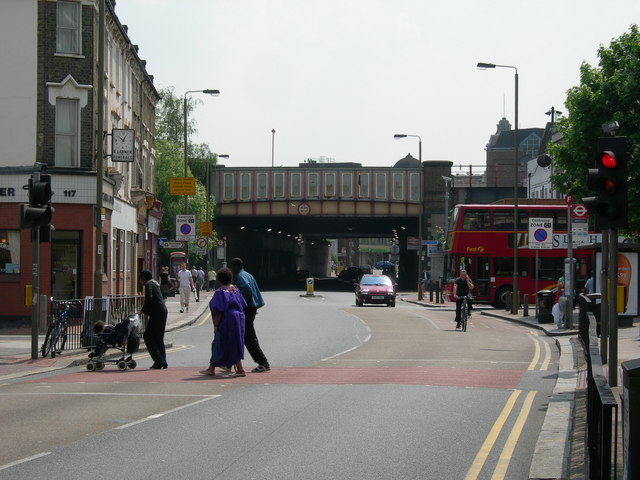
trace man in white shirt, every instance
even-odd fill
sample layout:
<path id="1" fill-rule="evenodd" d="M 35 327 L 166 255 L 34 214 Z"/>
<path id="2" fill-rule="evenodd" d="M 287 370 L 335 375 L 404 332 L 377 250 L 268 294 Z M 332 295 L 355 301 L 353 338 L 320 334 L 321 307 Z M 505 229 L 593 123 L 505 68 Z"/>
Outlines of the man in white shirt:
<path id="1" fill-rule="evenodd" d="M 186 269 L 186 263 L 181 263 L 180 270 L 177 274 L 177 280 L 179 284 L 180 303 L 181 305 L 180 313 L 189 312 L 189 303 L 191 291 L 195 288 L 193 279 L 192 275 L 190 271 Z"/>

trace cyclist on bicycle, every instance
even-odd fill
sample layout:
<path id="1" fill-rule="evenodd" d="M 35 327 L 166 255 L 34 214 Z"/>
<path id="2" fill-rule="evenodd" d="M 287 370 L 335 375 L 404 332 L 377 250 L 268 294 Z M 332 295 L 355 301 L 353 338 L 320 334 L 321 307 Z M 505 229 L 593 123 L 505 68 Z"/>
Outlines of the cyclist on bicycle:
<path id="1" fill-rule="evenodd" d="M 454 281 L 453 288 L 453 297 L 456 301 L 456 314 L 455 318 L 456 324 L 456 329 L 461 327 L 460 321 L 462 302 L 469 299 L 460 297 L 467 297 L 474 286 L 471 280 L 468 276 L 466 270 L 460 270 L 460 276 Z"/>

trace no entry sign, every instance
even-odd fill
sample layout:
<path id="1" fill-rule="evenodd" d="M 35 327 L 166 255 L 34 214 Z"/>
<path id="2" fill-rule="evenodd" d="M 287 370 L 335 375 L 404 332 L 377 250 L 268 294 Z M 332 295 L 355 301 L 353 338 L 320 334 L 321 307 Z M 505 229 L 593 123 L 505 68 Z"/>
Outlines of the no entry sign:
<path id="1" fill-rule="evenodd" d="M 529 218 L 529 249 L 552 249 L 553 247 L 552 241 L 553 233 L 553 218 Z"/>

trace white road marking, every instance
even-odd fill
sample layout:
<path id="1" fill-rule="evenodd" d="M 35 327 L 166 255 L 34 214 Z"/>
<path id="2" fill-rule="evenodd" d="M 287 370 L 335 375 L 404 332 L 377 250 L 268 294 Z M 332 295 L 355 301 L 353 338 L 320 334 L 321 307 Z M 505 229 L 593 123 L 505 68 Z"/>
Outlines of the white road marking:
<path id="1" fill-rule="evenodd" d="M 43 452 L 38 454 L 27 457 L 4 465 L 0 466 L 0 471 L 8 468 L 40 458 L 48 455 L 52 452 Z"/>
<path id="2" fill-rule="evenodd" d="M 419 318 L 427 320 L 435 329 L 440 330 L 440 329 L 436 323 L 430 318 L 419 314 L 414 312 L 410 312 L 412 316 L 413 315 L 419 317 Z"/>
<path id="3" fill-rule="evenodd" d="M 161 413 L 151 415 L 142 419 L 114 428 L 120 430 L 143 423 L 147 421 L 159 418 L 168 414 L 173 413 L 209 400 L 220 397 L 222 395 L 210 395 L 206 397 L 208 398 L 203 398 L 194 402 L 171 409 Z"/>
<path id="4" fill-rule="evenodd" d="M 386 362 L 432 362 L 455 363 L 470 363 L 468 362 L 477 363 L 502 364 L 528 364 L 528 361 L 496 361 L 486 360 L 464 359 L 453 359 L 451 358 L 447 359 L 435 358 L 413 359 L 406 359 L 344 359 L 345 362 L 383 363 Z M 333 359 L 333 356 L 323 360 L 322 361 Z M 342 352 L 340 355 L 347 352 Z"/>
<path id="5" fill-rule="evenodd" d="M 13 393 L 0 393 L 0 396 L 32 396 L 73 395 L 96 396 L 140 396 L 163 397 L 195 397 L 214 398 L 220 395 L 215 395 L 215 396 L 200 394 L 178 394 L 134 393 L 121 393 L 99 392 L 33 392 L 17 393 L 11 392 Z"/>

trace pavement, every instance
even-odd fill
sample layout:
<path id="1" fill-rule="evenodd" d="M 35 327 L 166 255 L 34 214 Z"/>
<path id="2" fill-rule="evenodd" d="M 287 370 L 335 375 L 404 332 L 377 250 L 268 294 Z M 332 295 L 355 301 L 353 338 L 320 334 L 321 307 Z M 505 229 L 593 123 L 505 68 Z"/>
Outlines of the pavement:
<path id="1" fill-rule="evenodd" d="M 555 340 L 560 353 L 558 373 L 555 387 L 549 400 L 546 416 L 536 446 L 528 480 L 544 480 L 583 478 L 587 478 L 588 470 L 586 459 L 586 404 L 585 400 L 586 382 L 584 352 L 578 337 L 578 321 L 577 310 L 574 314 L 574 329 L 560 329 L 553 323 L 538 323 L 533 309 L 529 309 L 529 315 L 524 317 L 522 310 L 515 314 L 484 305 L 474 305 L 474 309 L 483 315 L 521 324 L 543 331 Z M 620 371 L 620 364 L 628 360 L 640 358 L 640 325 L 636 319 L 631 327 L 618 329 L 618 386 L 622 383 Z M 402 300 L 429 308 L 455 312 L 455 302 L 436 303 L 429 300 L 428 295 L 422 300 L 418 300 L 416 293 L 403 296 Z M 621 466 L 622 444 L 618 437 L 618 472 L 622 472 Z M 621 406 L 621 386 L 612 389 Z M 618 415 L 618 432 L 622 432 L 622 415 Z M 605 366 L 603 374 L 608 377 L 608 370 Z"/>
<path id="2" fill-rule="evenodd" d="M 0 335 L 0 382 L 22 377 L 59 370 L 72 366 L 82 365 L 88 363 L 88 350 L 82 349 L 64 351 L 56 355 L 56 358 L 42 358 L 38 351 L 39 359 L 31 360 L 31 335 Z M 213 292 L 202 291 L 200 301 L 196 303 L 192 294 L 189 312 L 180 313 L 179 296 L 168 298 L 166 304 L 168 311 L 166 332 L 170 332 L 194 323 L 209 312 L 208 306 Z M 40 334 L 38 340 L 38 349 L 44 340 L 44 335 Z M 146 347 L 141 339 L 140 351 L 146 351 Z M 110 352 L 115 355 L 120 353 L 114 350 Z M 171 347 L 171 343 L 166 343 L 167 348 Z"/>

